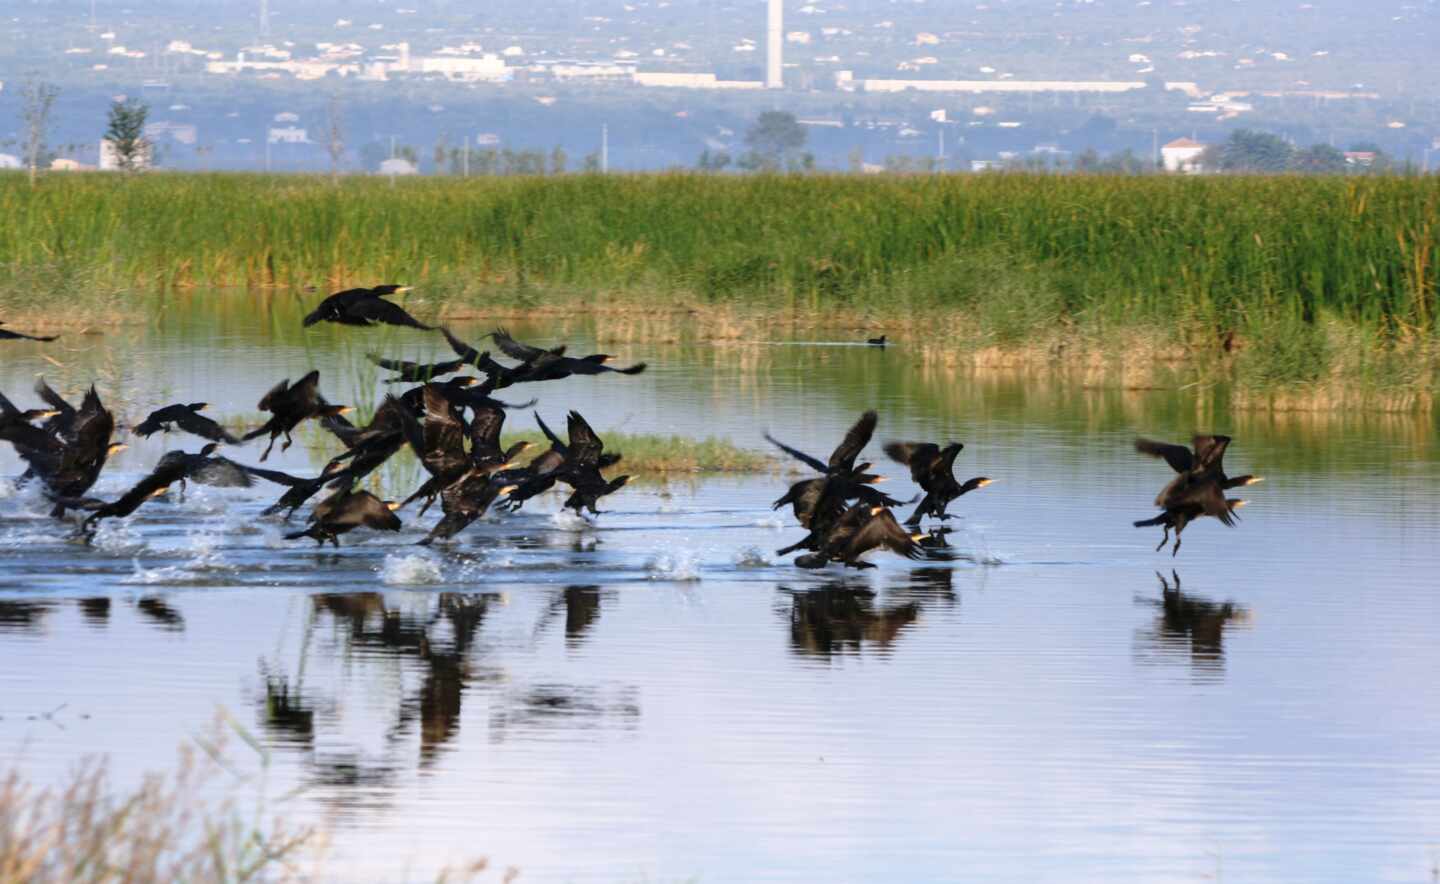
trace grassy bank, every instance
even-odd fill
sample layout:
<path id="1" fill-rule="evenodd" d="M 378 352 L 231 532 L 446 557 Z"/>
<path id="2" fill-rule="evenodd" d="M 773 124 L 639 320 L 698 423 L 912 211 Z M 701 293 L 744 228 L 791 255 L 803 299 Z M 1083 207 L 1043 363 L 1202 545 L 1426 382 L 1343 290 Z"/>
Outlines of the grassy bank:
<path id="1" fill-rule="evenodd" d="M 998 363 L 1120 358 L 1131 363 L 1188 361 L 1257 393 L 1352 385 L 1427 398 L 1436 381 L 1437 294 L 1440 290 L 1440 178 L 963 176 L 933 177 L 725 177 L 676 174 L 649 176 L 385 180 L 235 175 L 52 176 L 32 191 L 18 175 L 0 176 L 0 307 L 9 315 L 62 316 L 93 297 L 97 310 L 129 311 L 132 291 L 170 299 L 195 286 L 234 286 L 289 299 L 298 290 L 393 279 L 418 284 L 419 310 L 437 316 L 539 308 L 674 311 L 722 326 L 784 319 L 885 329 L 945 343 L 932 358 Z"/>

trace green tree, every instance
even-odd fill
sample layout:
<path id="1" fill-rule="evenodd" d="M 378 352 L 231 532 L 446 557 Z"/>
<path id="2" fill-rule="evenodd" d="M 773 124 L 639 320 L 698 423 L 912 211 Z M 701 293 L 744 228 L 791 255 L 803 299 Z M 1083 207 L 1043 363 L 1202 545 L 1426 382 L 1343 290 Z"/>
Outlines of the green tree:
<path id="1" fill-rule="evenodd" d="M 706 172 L 719 172 L 731 165 L 732 158 L 728 151 L 718 150 L 712 153 L 709 149 L 705 149 L 697 161 L 697 169 Z"/>
<path id="2" fill-rule="evenodd" d="M 134 99 L 112 102 L 109 112 L 105 139 L 119 169 L 126 172 L 133 172 L 151 163 L 153 159 L 152 147 L 143 135 L 149 110 L 145 103 Z"/>
<path id="3" fill-rule="evenodd" d="M 1291 157 L 1290 168 L 1298 172 L 1314 174 L 1331 174 L 1344 172 L 1346 165 L 1343 152 L 1327 144 L 1315 144 L 1308 148 L 1296 151 Z"/>
<path id="4" fill-rule="evenodd" d="M 588 154 L 584 158 L 582 167 L 585 174 L 598 174 L 601 170 L 600 155 L 593 152 Z"/>
<path id="5" fill-rule="evenodd" d="M 1288 169 L 1294 151 L 1290 144 L 1278 136 L 1253 130 L 1243 129 L 1236 131 L 1224 142 L 1206 149 L 1200 161 L 1205 168 L 1229 172 L 1255 172 L 1278 173 Z"/>
<path id="6" fill-rule="evenodd" d="M 568 160 L 568 155 L 562 146 L 557 145 L 551 152 L 550 157 L 550 173 L 554 175 L 563 175 L 566 171 Z"/>
<path id="7" fill-rule="evenodd" d="M 790 112 L 768 111 L 761 114 L 754 125 L 745 134 L 745 143 L 750 149 L 740 164 L 743 168 L 772 172 L 787 168 L 793 170 L 805 167 L 805 155 L 803 149 L 809 135 Z M 813 156 L 809 163 L 813 168 Z"/>

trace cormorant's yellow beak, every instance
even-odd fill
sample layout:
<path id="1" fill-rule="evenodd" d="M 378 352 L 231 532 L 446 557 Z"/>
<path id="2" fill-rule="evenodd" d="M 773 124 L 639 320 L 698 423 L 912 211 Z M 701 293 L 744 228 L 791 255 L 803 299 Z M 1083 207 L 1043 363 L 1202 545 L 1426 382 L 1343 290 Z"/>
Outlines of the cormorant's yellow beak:
<path id="1" fill-rule="evenodd" d="M 499 494 L 509 494 L 518 489 L 519 486 L 514 484 L 504 486 L 500 489 Z"/>
<path id="2" fill-rule="evenodd" d="M 59 410 L 46 410 L 41 412 L 40 413 L 40 418 L 45 419 L 57 416 L 61 413 Z"/>
<path id="3" fill-rule="evenodd" d="M 996 480 L 986 478 L 978 483 L 977 487 L 985 487 L 989 485 L 989 484 L 993 484 Z"/>
<path id="4" fill-rule="evenodd" d="M 399 286 L 396 290 L 397 293 L 403 293 L 408 292 L 413 290 L 413 286 L 407 285 L 402 285 L 404 286 Z"/>
<path id="5" fill-rule="evenodd" d="M 870 480 L 870 484 L 878 484 L 887 481 L 887 477 L 881 476 L 875 476 Z"/>
<path id="6" fill-rule="evenodd" d="M 1251 477 L 1245 484 L 1248 486 L 1259 483 L 1265 481 L 1265 478 L 1260 476 Z"/>
<path id="7" fill-rule="evenodd" d="M 919 534 L 914 534 L 910 535 L 910 539 L 915 542 L 921 541 L 930 537 L 931 535 L 927 533 L 921 533 Z"/>
<path id="8" fill-rule="evenodd" d="M 472 376 L 466 376 L 462 378 L 462 386 L 469 387 L 479 383 L 479 379 Z"/>
<path id="9" fill-rule="evenodd" d="M 354 411 L 353 407 L 347 406 L 340 407 L 339 414 L 343 415 L 350 413 Z"/>
<path id="10" fill-rule="evenodd" d="M 883 506 L 875 506 L 870 509 L 870 515 L 874 516 L 879 514 L 886 508 Z"/>
<path id="11" fill-rule="evenodd" d="M 386 501 L 385 505 L 388 510 L 392 512 L 398 510 L 400 506 L 400 502 L 392 501 Z"/>
<path id="12" fill-rule="evenodd" d="M 149 498 L 154 498 L 159 497 L 165 494 L 168 490 L 168 486 L 164 486 L 156 489 L 150 493 Z"/>
<path id="13" fill-rule="evenodd" d="M 1248 501 L 1243 499 L 1236 499 L 1233 504 L 1234 508 L 1238 509 L 1247 505 Z"/>
<path id="14" fill-rule="evenodd" d="M 114 454 L 129 448 L 128 444 L 124 443 L 111 443 L 107 449 L 107 454 Z"/>

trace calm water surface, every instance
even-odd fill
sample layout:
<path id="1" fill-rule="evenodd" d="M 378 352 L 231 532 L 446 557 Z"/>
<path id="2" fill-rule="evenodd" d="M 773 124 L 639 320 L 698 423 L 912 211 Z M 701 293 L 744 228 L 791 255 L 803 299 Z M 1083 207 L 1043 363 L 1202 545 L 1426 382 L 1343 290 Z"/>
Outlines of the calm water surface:
<path id="1" fill-rule="evenodd" d="M 598 429 L 722 436 L 758 448 L 765 428 L 823 456 L 862 408 L 881 410 L 877 442 L 908 437 L 965 441 L 957 472 L 1001 480 L 959 502 L 946 562 L 877 558 L 874 572 L 803 572 L 773 554 L 802 533 L 769 506 L 788 481 L 783 474 L 630 485 L 593 526 L 557 514 L 559 498 L 475 526 L 445 550 L 414 547 L 434 515 L 393 536 L 344 537 L 339 552 L 280 539 L 285 526 L 257 516 L 278 490 L 199 489 L 105 525 L 93 549 L 63 539 L 34 492 L 0 484 L 0 755 L 42 783 L 59 782 L 81 757 L 105 752 L 122 784 L 173 764 L 176 750 L 226 710 L 270 747 L 269 793 L 303 787 L 282 809 L 331 831 L 330 873 L 345 880 L 429 880 L 441 865 L 484 856 L 533 880 L 1132 880 L 1426 881 L 1440 851 L 1440 597 L 1437 592 L 1440 460 L 1430 420 L 1330 420 L 1229 413 L 1215 391 L 1145 391 L 969 377 L 918 367 L 902 346 L 883 351 L 816 341 L 619 343 L 620 329 L 515 322 L 516 334 L 650 361 L 646 375 L 574 380 L 532 388 L 547 419 L 578 406 Z M 3 349 L 0 387 L 26 408 L 37 372 L 71 393 L 93 377 L 128 417 L 171 400 L 207 401 L 221 414 L 248 414 L 273 381 L 317 367 L 332 401 L 374 402 L 366 349 L 407 358 L 440 355 L 443 341 L 410 331 L 298 330 L 293 315 L 254 307 L 202 319 L 179 308 L 154 327 Z M 1232 432 L 1229 471 L 1265 474 L 1238 529 L 1197 522 L 1177 559 L 1153 551 L 1158 535 L 1134 529 L 1169 470 L 1128 450 L 1137 432 L 1184 440 L 1196 429 Z M 129 486 L 167 447 L 199 448 L 194 439 L 155 437 L 125 451 L 97 486 L 107 496 Z M 273 464 L 313 472 L 335 448 L 313 432 Z M 416 482 L 414 464 L 397 463 L 383 478 L 397 497 Z M 886 463 L 897 495 L 914 493 L 902 468 Z M 0 456 L 5 477 L 22 469 L 7 445 Z M 254 463 L 259 442 L 229 454 Z"/>

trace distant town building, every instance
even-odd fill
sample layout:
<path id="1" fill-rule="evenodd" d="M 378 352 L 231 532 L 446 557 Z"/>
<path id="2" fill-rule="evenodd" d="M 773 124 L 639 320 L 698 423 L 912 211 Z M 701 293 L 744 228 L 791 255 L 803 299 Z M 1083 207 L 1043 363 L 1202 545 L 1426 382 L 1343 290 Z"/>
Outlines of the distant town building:
<path id="1" fill-rule="evenodd" d="M 306 128 L 293 126 L 271 127 L 268 131 L 268 139 L 270 143 L 279 144 L 310 144 Z"/>
<path id="2" fill-rule="evenodd" d="M 113 142 L 109 139 L 102 139 L 99 146 L 99 161 L 98 168 L 102 171 L 121 171 L 121 164 Z M 147 141 L 142 143 L 140 150 L 135 158 L 135 168 L 140 169 L 152 168 L 154 157 L 153 144 Z M 77 163 L 72 169 L 80 169 L 84 167 Z M 57 168 L 53 163 L 51 168 Z"/>
<path id="3" fill-rule="evenodd" d="M 843 80 L 837 77 L 837 85 L 843 88 L 852 82 L 865 92 L 890 93 L 907 91 L 977 93 L 995 92 L 1016 93 L 1081 93 L 1092 92 L 1113 94 L 1146 89 L 1146 83 L 1135 81 L 1069 81 L 973 80 L 881 79 L 852 80 L 849 76 Z"/>
<path id="4" fill-rule="evenodd" d="M 0 169 L 13 170 L 23 168 L 23 164 L 18 156 L 8 154 L 0 153 Z"/>
<path id="5" fill-rule="evenodd" d="M 637 85 L 653 87 L 744 90 L 765 88 L 761 81 L 743 81 L 719 80 L 715 73 L 649 72 L 634 72 L 633 80 Z"/>
<path id="6" fill-rule="evenodd" d="M 1162 146 L 1161 155 L 1164 168 L 1167 172 L 1180 173 L 1197 173 L 1201 171 L 1199 161 L 1207 145 L 1191 139 L 1181 137 Z"/>
<path id="7" fill-rule="evenodd" d="M 1345 162 L 1347 166 L 1362 168 L 1370 168 L 1374 164 L 1376 157 L 1375 151 L 1345 151 L 1344 156 Z"/>
<path id="8" fill-rule="evenodd" d="M 50 164 L 49 168 L 53 171 L 84 171 L 93 170 L 94 167 L 84 164 L 76 160 L 69 158 L 55 158 Z"/>

